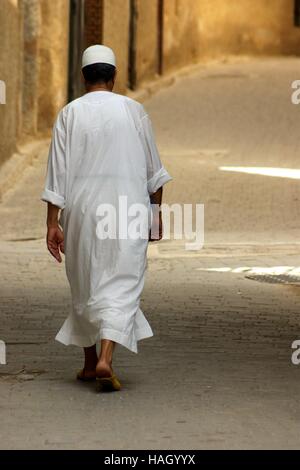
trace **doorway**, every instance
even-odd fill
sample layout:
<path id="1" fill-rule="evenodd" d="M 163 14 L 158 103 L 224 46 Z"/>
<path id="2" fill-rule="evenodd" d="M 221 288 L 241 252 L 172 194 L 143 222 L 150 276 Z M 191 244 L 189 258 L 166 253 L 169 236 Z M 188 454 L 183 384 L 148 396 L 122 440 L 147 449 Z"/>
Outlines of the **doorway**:
<path id="1" fill-rule="evenodd" d="M 137 84 L 136 61 L 137 32 L 137 16 L 138 18 L 137 1 L 135 0 L 130 0 L 130 5 L 129 28 L 129 41 L 128 64 L 128 88 L 135 91 Z"/>
<path id="2" fill-rule="evenodd" d="M 294 5 L 294 26 L 299 27 L 300 27 L 300 0 L 295 0 Z"/>
<path id="3" fill-rule="evenodd" d="M 137 54 L 138 40 L 137 33 L 138 11 L 138 0 L 130 0 L 130 9 L 129 32 L 128 76 L 128 88 L 132 90 L 136 89 L 138 84 L 137 73 Z M 164 0 L 157 0 L 157 20 L 156 33 L 157 37 L 156 48 L 157 50 L 156 71 L 158 75 L 162 75 L 164 70 L 163 58 L 164 28 Z"/>
<path id="4" fill-rule="evenodd" d="M 68 100 L 71 101 L 82 95 L 84 91 L 82 78 L 80 73 L 81 67 L 81 60 L 84 49 L 94 44 L 101 44 L 103 37 L 103 14 L 104 0 L 70 0 L 69 51 L 69 69 L 68 92 Z"/>
<path id="5" fill-rule="evenodd" d="M 85 16 L 84 12 L 85 8 L 85 0 L 70 0 L 69 29 L 69 60 L 68 83 L 68 100 L 69 102 L 79 97 L 82 93 L 83 86 L 80 72 L 81 66 L 81 57 L 85 46 L 84 29 Z"/>

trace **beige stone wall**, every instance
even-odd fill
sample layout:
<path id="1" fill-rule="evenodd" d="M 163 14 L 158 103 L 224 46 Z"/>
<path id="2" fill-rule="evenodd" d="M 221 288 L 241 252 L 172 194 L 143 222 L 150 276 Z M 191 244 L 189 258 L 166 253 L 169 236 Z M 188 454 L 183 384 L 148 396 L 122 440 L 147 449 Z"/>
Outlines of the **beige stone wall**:
<path id="1" fill-rule="evenodd" d="M 158 71 L 158 0 L 137 0 L 136 4 L 137 10 L 136 46 L 136 78 L 139 85 L 144 81 L 148 80 L 156 76 Z"/>
<path id="2" fill-rule="evenodd" d="M 169 0 L 165 0 L 164 25 L 164 64 L 165 70 L 171 70 L 207 58 L 213 58 L 233 54 L 265 55 L 300 54 L 300 28 L 294 27 L 294 0 Z"/>
<path id="3" fill-rule="evenodd" d="M 20 43 L 21 30 L 20 27 L 20 16 L 17 3 L 17 0 L 1 0 L 0 31 L 0 79 L 6 82 L 6 105 L 0 104 L 0 164 L 7 160 L 14 151 L 16 147 L 16 142 L 19 131 L 19 122 L 20 100 L 21 96 L 20 91 L 20 87 L 22 71 L 20 66 L 22 57 Z"/>
<path id="4" fill-rule="evenodd" d="M 117 62 L 118 74 L 115 89 L 116 93 L 125 93 L 127 88 L 128 75 L 129 31 L 129 0 L 104 0 L 103 27 L 103 44 L 113 49 L 117 58 Z"/>
<path id="5" fill-rule="evenodd" d="M 38 58 L 39 52 L 39 44 L 41 24 L 41 17 L 40 4 L 39 0 L 23 0 L 20 3 L 20 10 L 22 29 L 23 34 L 21 40 L 21 46 L 23 50 L 22 77 L 22 96 L 21 129 L 22 135 L 35 135 L 38 128 L 38 95 L 37 91 L 39 83 L 39 76 L 40 70 Z"/>
<path id="6" fill-rule="evenodd" d="M 164 0 L 164 32 L 163 55 L 164 71 L 166 72 L 197 61 L 201 58 L 200 35 L 200 8 L 201 0 Z M 215 1 L 211 0 L 211 4 Z"/>
<path id="7" fill-rule="evenodd" d="M 39 63 L 40 69 L 38 95 L 38 131 L 44 131 L 52 127 L 54 120 L 59 109 L 66 104 L 67 96 L 68 59 L 69 33 L 69 0 L 39 0 L 41 8 L 41 23 L 39 53 Z"/>
<path id="8" fill-rule="evenodd" d="M 28 137 L 34 138 L 38 133 L 48 131 L 52 126 L 58 110 L 66 103 L 67 93 L 68 59 L 68 12 L 69 0 L 6 0 L 1 0 L 0 31 L 0 80 L 6 81 L 6 105 L 0 105 L 0 165 L 11 156 L 16 149 L 17 143 Z"/>
<path id="9" fill-rule="evenodd" d="M 294 0 L 228 0 L 224 3 L 220 0 L 202 0 L 199 5 L 201 54 L 208 56 L 223 54 L 253 54 L 257 55 L 284 54 L 300 54 L 300 28 L 294 27 Z"/>

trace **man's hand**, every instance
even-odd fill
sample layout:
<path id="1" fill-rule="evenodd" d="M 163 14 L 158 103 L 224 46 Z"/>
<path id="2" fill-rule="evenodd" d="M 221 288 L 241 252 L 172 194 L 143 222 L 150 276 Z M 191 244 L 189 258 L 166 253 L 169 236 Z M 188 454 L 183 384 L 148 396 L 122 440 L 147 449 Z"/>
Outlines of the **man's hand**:
<path id="1" fill-rule="evenodd" d="M 153 219 L 149 236 L 149 242 L 161 240 L 163 236 L 163 230 L 162 215 L 160 211 L 158 213 L 153 216 Z"/>
<path id="2" fill-rule="evenodd" d="M 62 260 L 60 252 L 64 253 L 64 236 L 63 232 L 58 225 L 53 225 L 55 226 L 48 226 L 47 237 L 47 247 L 52 256 L 61 264 Z"/>

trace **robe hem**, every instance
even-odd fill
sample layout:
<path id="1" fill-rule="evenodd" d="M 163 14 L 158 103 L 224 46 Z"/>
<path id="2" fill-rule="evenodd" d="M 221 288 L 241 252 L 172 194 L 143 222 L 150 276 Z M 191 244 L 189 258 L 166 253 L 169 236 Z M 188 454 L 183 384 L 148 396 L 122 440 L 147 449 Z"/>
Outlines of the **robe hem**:
<path id="1" fill-rule="evenodd" d="M 84 348 L 92 346 L 103 339 L 106 339 L 114 341 L 120 344 L 128 349 L 132 352 L 137 353 L 137 342 L 144 339 L 154 336 L 150 326 L 140 329 L 135 329 L 134 334 L 135 340 L 130 337 L 130 336 L 115 330 L 104 328 L 97 335 L 86 336 L 67 334 L 61 331 L 59 331 L 55 338 L 55 340 L 67 346 L 69 345 L 73 345 Z"/>

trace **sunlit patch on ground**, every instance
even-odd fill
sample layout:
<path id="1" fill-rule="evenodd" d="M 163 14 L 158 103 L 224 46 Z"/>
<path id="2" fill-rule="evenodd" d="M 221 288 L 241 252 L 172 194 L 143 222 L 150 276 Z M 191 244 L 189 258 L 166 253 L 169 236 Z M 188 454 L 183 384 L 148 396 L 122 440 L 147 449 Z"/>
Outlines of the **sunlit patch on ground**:
<path id="1" fill-rule="evenodd" d="M 295 179 L 300 179 L 300 169 L 281 168 L 271 167 L 234 167 L 222 166 L 218 168 L 222 171 L 237 172 L 251 174 L 255 174 L 259 175 L 277 177 Z"/>
<path id="2" fill-rule="evenodd" d="M 300 267 L 286 266 L 264 267 L 253 267 L 243 266 L 245 267 L 229 268 L 231 267 L 209 268 L 205 269 L 201 268 L 196 269 L 200 271 L 205 271 L 225 273 L 233 273 L 237 274 L 244 273 L 246 278 L 262 282 L 274 283 L 293 284 L 300 284 Z"/>

